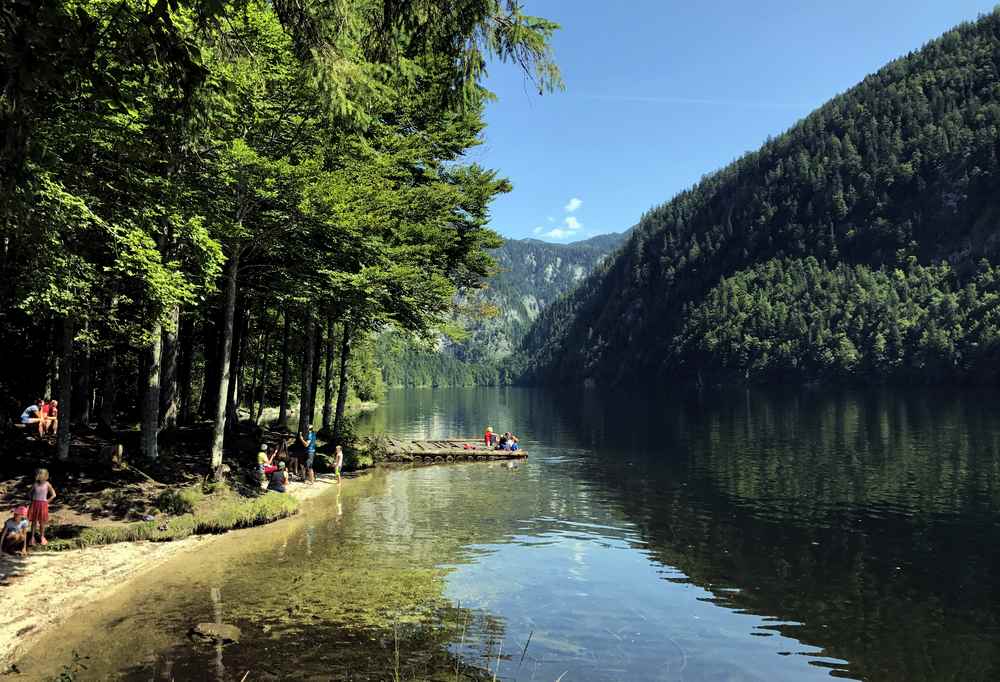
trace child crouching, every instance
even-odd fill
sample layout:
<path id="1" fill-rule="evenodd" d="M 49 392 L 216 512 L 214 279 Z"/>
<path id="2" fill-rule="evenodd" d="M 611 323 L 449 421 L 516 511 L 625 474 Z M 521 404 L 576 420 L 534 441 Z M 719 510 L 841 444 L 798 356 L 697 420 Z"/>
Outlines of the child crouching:
<path id="1" fill-rule="evenodd" d="M 26 518 L 28 511 L 26 507 L 20 506 L 13 509 L 11 518 L 5 521 L 0 539 L 0 547 L 4 552 L 15 553 L 23 555 L 27 555 L 28 523 Z"/>

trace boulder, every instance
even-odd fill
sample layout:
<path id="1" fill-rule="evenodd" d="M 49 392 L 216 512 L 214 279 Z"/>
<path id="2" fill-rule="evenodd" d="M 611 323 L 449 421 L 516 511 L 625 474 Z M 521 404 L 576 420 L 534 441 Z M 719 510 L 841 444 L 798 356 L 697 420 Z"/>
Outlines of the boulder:
<path id="1" fill-rule="evenodd" d="M 229 644 L 238 643 L 240 639 L 241 633 L 240 629 L 234 625 L 218 623 L 199 623 L 191 628 L 188 634 L 192 639 L 214 643 Z"/>

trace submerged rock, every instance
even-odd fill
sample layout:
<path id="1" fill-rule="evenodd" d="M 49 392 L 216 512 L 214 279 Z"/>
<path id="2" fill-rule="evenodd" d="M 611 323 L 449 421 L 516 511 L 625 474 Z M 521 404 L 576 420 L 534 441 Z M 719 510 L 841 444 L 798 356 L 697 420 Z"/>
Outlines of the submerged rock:
<path id="1" fill-rule="evenodd" d="M 199 623 L 191 628 L 188 633 L 191 638 L 200 641 L 225 644 L 238 643 L 240 639 L 241 633 L 239 628 L 230 624 L 210 623 Z"/>

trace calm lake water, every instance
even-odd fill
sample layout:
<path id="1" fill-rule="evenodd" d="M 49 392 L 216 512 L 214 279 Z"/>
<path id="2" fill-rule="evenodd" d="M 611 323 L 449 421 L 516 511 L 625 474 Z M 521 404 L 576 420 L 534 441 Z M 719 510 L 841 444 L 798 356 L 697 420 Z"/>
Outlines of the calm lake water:
<path id="1" fill-rule="evenodd" d="M 67 672 L 79 679 L 169 680 L 354 679 L 651 680 L 994 680 L 1000 671 L 1000 393 L 795 390 L 768 392 L 738 390 L 659 396 L 509 389 L 395 391 L 359 428 L 418 438 L 475 435 L 488 425 L 519 433 L 531 459 L 516 469 L 482 463 L 381 471 L 321 497 L 295 519 L 213 540 L 200 552 L 163 566 L 47 638 L 20 663 L 29 680 Z M 243 629 L 241 642 L 224 648 L 194 644 L 186 634 L 193 622 L 230 622 Z"/>

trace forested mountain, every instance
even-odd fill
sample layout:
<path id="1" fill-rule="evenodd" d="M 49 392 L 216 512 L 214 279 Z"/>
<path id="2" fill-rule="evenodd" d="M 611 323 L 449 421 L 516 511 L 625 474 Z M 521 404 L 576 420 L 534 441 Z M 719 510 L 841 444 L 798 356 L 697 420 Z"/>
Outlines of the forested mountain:
<path id="1" fill-rule="evenodd" d="M 525 338 L 518 360 L 524 381 L 622 383 L 721 373 L 753 380 L 783 376 L 809 380 L 833 373 L 865 381 L 903 376 L 916 380 L 989 379 L 996 375 L 996 303 L 978 287 L 992 288 L 993 270 L 979 261 L 1000 259 L 1000 11 L 952 30 L 920 50 L 890 63 L 780 136 L 645 215 L 619 254 L 599 267 L 575 292 L 544 311 Z M 879 356 L 885 344 L 902 344 L 886 357 Z"/>
<path id="2" fill-rule="evenodd" d="M 567 244 L 556 244 L 533 239 L 509 240 L 491 253 L 497 264 L 498 271 L 483 288 L 466 290 L 456 297 L 457 312 L 454 323 L 468 334 L 459 341 L 440 338 L 435 348 L 430 349 L 410 341 L 394 330 L 380 335 L 377 354 L 385 383 L 392 386 L 421 385 L 489 385 L 509 382 L 513 378 L 504 364 L 542 309 L 578 284 L 625 239 L 626 233 L 610 233 Z"/>

